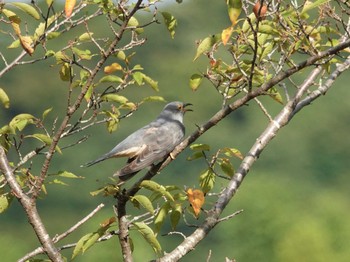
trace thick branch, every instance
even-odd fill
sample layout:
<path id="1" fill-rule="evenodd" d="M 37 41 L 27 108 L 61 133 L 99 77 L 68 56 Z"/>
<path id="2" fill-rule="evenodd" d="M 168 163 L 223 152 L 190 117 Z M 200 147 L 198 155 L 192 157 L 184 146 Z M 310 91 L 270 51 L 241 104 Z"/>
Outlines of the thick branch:
<path id="1" fill-rule="evenodd" d="M 28 219 L 34 230 L 47 255 L 52 261 L 59 262 L 64 262 L 61 256 L 50 237 L 38 213 L 35 201 L 30 198 L 22 191 L 21 187 L 16 180 L 5 153 L 4 149 L 0 145 L 0 168 L 4 174 L 7 181 L 13 193 L 23 207 L 27 215 Z"/>
<path id="2" fill-rule="evenodd" d="M 82 225 L 86 222 L 91 218 L 99 211 L 104 207 L 104 204 L 99 204 L 95 209 L 82 219 L 70 228 L 65 232 L 59 235 L 54 237 L 53 242 L 56 243 L 63 239 L 76 230 Z M 24 256 L 25 257 L 20 258 L 17 262 L 24 262 L 33 257 L 40 254 L 44 253 L 44 251 L 43 247 L 39 247 L 37 248 Z M 58 248 L 58 250 L 62 250 L 62 248 Z M 72 245 L 75 246 L 76 244 Z"/>
<path id="3" fill-rule="evenodd" d="M 350 39 L 338 45 L 311 57 L 295 66 L 285 71 L 281 72 L 269 81 L 263 85 L 259 88 L 250 92 L 243 97 L 224 107 L 209 119 L 206 123 L 201 126 L 195 131 L 171 152 L 172 157 L 169 157 L 162 162 L 152 167 L 150 171 L 130 188 L 127 192 L 127 196 L 132 196 L 138 192 L 140 183 L 146 179 L 150 179 L 169 164 L 173 159 L 192 143 L 198 139 L 201 135 L 217 124 L 233 111 L 239 108 L 247 103 L 252 99 L 261 95 L 263 95 L 271 88 L 282 81 L 299 71 L 309 66 L 313 65 L 320 60 L 324 58 L 329 56 L 334 55 L 340 51 L 350 46 Z"/>
<path id="4" fill-rule="evenodd" d="M 126 213 L 126 204 L 129 198 L 122 194 L 118 196 L 118 202 L 116 207 L 118 220 L 119 232 L 118 236 L 122 252 L 123 260 L 125 262 L 132 262 L 133 260 L 131 248 L 130 244 L 129 231 L 129 227 L 128 229 L 129 223 Z"/>
<path id="5" fill-rule="evenodd" d="M 294 98 L 286 105 L 272 122 L 270 122 L 266 129 L 256 141 L 242 162 L 239 168 L 224 191 L 220 195 L 213 208 L 209 211 L 208 216 L 203 224 L 197 229 L 179 245 L 171 252 L 162 257 L 159 261 L 177 261 L 182 257 L 189 252 L 216 226 L 219 221 L 219 217 L 228 203 L 234 195 L 252 166 L 258 158 L 261 153 L 272 139 L 273 139 L 281 128 L 287 124 L 294 109 L 296 104 L 300 99 L 302 95 L 312 83 L 314 79 L 318 76 L 321 71 L 320 66 L 319 68 L 314 69 L 310 75 L 298 91 Z"/>

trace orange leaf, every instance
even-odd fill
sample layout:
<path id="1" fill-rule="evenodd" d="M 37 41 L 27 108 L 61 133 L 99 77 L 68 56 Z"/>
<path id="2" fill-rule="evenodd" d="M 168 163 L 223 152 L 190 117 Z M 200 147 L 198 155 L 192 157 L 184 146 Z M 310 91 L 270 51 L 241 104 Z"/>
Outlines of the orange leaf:
<path id="1" fill-rule="evenodd" d="M 34 52 L 34 50 L 32 46 L 33 41 L 31 37 L 29 36 L 19 36 L 20 43 L 24 50 L 30 55 L 32 55 Z"/>
<path id="2" fill-rule="evenodd" d="M 69 18 L 71 15 L 73 11 L 74 7 L 76 3 L 76 0 L 66 0 L 65 5 L 65 13 L 67 18 Z"/>
<path id="3" fill-rule="evenodd" d="M 190 187 L 187 191 L 187 196 L 190 203 L 193 209 L 196 216 L 197 218 L 199 214 L 201 209 L 205 201 L 204 193 L 200 190 L 198 189 L 192 190 Z"/>
<path id="4" fill-rule="evenodd" d="M 110 74 L 116 71 L 121 70 L 122 70 L 122 68 L 120 64 L 116 63 L 112 63 L 111 65 L 105 67 L 104 69 L 104 73 L 109 74 Z"/>
<path id="5" fill-rule="evenodd" d="M 221 36 L 223 44 L 226 45 L 231 36 L 233 32 L 233 27 L 231 26 L 232 27 L 228 27 L 228 28 L 223 30 Z"/>
<path id="6" fill-rule="evenodd" d="M 253 8 L 253 11 L 257 19 L 263 20 L 265 19 L 265 15 L 267 11 L 267 7 L 268 6 L 264 5 L 261 7 L 260 1 L 258 0 Z"/>

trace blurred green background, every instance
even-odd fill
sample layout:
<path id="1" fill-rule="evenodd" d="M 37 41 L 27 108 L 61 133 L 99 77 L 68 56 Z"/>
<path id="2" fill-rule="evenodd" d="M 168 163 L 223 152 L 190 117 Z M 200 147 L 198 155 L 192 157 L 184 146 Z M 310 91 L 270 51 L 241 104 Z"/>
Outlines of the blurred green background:
<path id="1" fill-rule="evenodd" d="M 211 249 L 211 261 L 224 261 L 225 256 L 240 261 L 349 261 L 350 251 L 349 167 L 350 143 L 348 135 L 350 129 L 349 112 L 349 90 L 350 73 L 345 73 L 327 95 L 321 98 L 297 115 L 289 125 L 283 129 L 267 148 L 253 167 L 233 200 L 227 208 L 224 215 L 243 209 L 243 213 L 228 221 L 219 224 L 199 246 L 180 261 L 205 261 Z M 195 41 L 219 32 L 229 25 L 225 1 L 193 0 L 178 4 L 173 2 L 159 6 L 160 11 L 169 11 L 179 20 L 175 39 L 171 39 L 164 25 L 154 24 L 145 30 L 147 41 L 145 45 L 136 49 L 137 54 L 133 63 L 140 63 L 145 69 L 145 73 L 159 82 L 160 92 L 156 93 L 147 87 L 133 87 L 122 94 L 136 101 L 147 95 L 162 95 L 169 101 L 178 100 L 193 103 L 195 111 L 186 115 L 187 135 L 196 129 L 196 124 L 202 124 L 221 107 L 220 97 L 209 83 L 204 83 L 198 91 L 192 92 L 188 86 L 190 74 L 205 71 L 206 61 L 203 57 L 193 63 L 196 48 Z M 106 204 L 105 209 L 60 244 L 75 242 L 82 236 L 97 229 L 100 222 L 113 215 L 113 198 L 91 197 L 89 193 L 108 183 L 111 175 L 126 160 L 110 160 L 87 169 L 80 169 L 80 165 L 108 151 L 127 134 L 152 120 L 163 107 L 163 103 L 148 103 L 131 117 L 122 121 L 116 133 L 109 134 L 104 126 L 97 126 L 64 141 L 61 146 L 77 140 L 84 135 L 91 135 L 87 142 L 65 150 L 63 154 L 55 156 L 50 172 L 54 173 L 60 170 L 67 170 L 86 178 L 81 180 L 68 180 L 69 186 L 47 185 L 48 195 L 38 203 L 40 213 L 52 236 L 65 231 L 102 202 Z M 50 122 L 56 114 L 62 120 L 67 92 L 66 83 L 60 82 L 56 67 L 49 67 L 56 62 L 52 59 L 47 62 L 18 67 L 3 77 L 0 83 L 11 98 L 11 108 L 0 110 L 0 126 L 4 125 L 16 114 L 26 112 L 40 116 L 45 109 L 53 107 Z M 221 147 L 236 147 L 245 155 L 267 124 L 267 119 L 255 103 L 251 104 L 235 112 L 199 139 L 198 142 L 210 144 L 213 152 Z M 0 216 L 0 248 L 2 261 L 14 261 L 39 245 L 19 204 L 15 200 L 10 209 Z M 188 162 L 186 158 L 191 152 L 187 150 L 154 179 L 161 184 L 198 187 L 198 175 L 205 167 L 205 163 L 200 161 Z M 93 247 L 74 261 L 120 261 L 120 248 L 117 238 Z M 135 261 L 147 261 L 155 258 L 152 249 L 138 233 L 132 232 Z M 165 251 L 169 251 L 183 240 L 179 235 L 158 236 Z M 178 229 L 188 234 L 193 230 L 182 223 Z M 271 110 L 276 113 L 282 106 L 272 102 Z M 35 161 L 33 169 L 38 170 L 41 161 Z M 66 250 L 63 254 L 70 258 L 72 250 Z M 170 227 L 166 225 L 161 233 L 167 233 Z M 213 197 L 206 200 L 209 205 L 215 201 Z M 193 222 L 198 223 L 204 218 L 203 213 L 199 220 Z M 129 211 L 133 213 L 134 208 L 129 205 Z M 19 50 L 9 52 L 14 56 Z M 1 44 L 9 45 L 1 39 Z"/>

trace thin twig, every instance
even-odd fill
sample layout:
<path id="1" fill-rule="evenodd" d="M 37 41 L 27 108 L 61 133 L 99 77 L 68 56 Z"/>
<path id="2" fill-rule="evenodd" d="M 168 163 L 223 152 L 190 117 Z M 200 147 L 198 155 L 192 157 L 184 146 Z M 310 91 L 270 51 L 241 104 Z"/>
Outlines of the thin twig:
<path id="1" fill-rule="evenodd" d="M 63 239 L 76 230 L 82 225 L 88 221 L 91 218 L 104 207 L 104 204 L 99 204 L 95 209 L 82 219 L 66 231 L 60 235 L 56 236 L 51 240 L 55 243 L 56 243 Z M 18 260 L 18 262 L 24 262 L 33 257 L 40 254 L 44 253 L 43 247 L 39 247 L 34 250 L 29 253 L 28 253 L 23 257 Z M 73 247 L 77 244 L 70 244 L 59 248 L 57 249 L 60 250 L 66 249 L 72 247 Z"/>

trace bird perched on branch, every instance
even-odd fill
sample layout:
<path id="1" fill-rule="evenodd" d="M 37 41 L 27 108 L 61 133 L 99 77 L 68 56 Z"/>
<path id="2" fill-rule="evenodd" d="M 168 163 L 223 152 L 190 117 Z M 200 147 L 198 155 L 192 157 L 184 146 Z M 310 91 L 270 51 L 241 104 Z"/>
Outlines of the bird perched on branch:
<path id="1" fill-rule="evenodd" d="M 193 104 L 188 103 L 184 103 L 176 101 L 166 105 L 158 117 L 153 121 L 147 125 L 131 134 L 118 144 L 109 152 L 103 155 L 99 158 L 84 165 L 81 167 L 88 167 L 110 158 L 128 157 L 127 165 L 115 173 L 114 176 L 118 176 L 122 182 L 126 181 L 136 174 L 138 171 L 164 159 L 182 140 L 185 134 L 185 127 L 183 123 L 183 119 L 185 112 L 193 110 L 186 108 L 186 107 Z"/>

